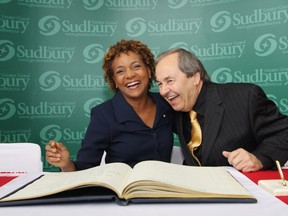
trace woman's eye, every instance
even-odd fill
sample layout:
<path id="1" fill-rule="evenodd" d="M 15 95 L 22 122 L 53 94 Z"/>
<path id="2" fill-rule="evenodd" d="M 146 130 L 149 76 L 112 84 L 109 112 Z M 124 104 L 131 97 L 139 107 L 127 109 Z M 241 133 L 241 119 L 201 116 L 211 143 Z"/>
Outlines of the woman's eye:
<path id="1" fill-rule="evenodd" d="M 142 66 L 138 64 L 135 65 L 133 65 L 133 68 L 140 68 Z"/>

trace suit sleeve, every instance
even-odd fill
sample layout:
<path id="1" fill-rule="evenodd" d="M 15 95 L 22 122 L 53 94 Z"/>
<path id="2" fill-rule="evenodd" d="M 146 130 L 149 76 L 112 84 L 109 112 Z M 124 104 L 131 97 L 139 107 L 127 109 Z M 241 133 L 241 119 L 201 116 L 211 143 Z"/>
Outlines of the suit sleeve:
<path id="1" fill-rule="evenodd" d="M 97 109 L 92 109 L 90 122 L 85 135 L 85 138 L 82 140 L 81 147 L 77 155 L 77 159 L 74 163 L 78 171 L 79 170 L 86 169 L 100 164 L 103 154 L 104 150 L 106 149 L 109 142 L 110 132 L 107 122 L 103 116 L 106 114 L 100 112 L 102 111 Z"/>
<path id="2" fill-rule="evenodd" d="M 263 90 L 259 86 L 254 86 L 250 92 L 249 99 L 249 110 L 252 128 L 258 145 L 256 149 L 253 153 L 263 164 L 263 169 L 272 169 L 275 165 L 275 160 L 279 160 L 282 165 L 288 160 L 288 117 L 280 113 L 279 109 L 273 101 L 269 100 Z"/>

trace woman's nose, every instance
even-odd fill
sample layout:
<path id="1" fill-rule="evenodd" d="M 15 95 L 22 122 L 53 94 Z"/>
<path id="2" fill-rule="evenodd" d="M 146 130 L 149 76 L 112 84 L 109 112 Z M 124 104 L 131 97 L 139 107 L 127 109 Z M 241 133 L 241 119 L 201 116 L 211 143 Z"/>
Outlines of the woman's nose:
<path id="1" fill-rule="evenodd" d="M 125 74 L 127 78 L 133 77 L 135 74 L 135 72 L 133 70 L 129 69 L 128 69 Z"/>

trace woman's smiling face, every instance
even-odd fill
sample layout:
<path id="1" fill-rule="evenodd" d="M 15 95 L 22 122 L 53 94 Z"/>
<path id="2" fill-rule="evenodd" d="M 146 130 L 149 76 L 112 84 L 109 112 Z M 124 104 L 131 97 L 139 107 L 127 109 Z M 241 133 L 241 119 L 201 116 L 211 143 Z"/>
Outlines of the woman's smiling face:
<path id="1" fill-rule="evenodd" d="M 150 72 L 142 61 L 139 55 L 133 52 L 129 51 L 128 53 L 122 53 L 118 56 L 116 56 L 112 63 L 113 73 L 115 83 L 118 88 L 126 99 L 133 99 L 147 95 L 148 88 L 149 84 L 149 80 Z"/>

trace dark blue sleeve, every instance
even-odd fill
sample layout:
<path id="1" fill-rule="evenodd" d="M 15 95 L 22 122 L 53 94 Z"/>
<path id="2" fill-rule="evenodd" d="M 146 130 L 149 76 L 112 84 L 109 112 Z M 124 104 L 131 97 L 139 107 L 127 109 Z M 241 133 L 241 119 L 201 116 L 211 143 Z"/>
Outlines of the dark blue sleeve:
<path id="1" fill-rule="evenodd" d="M 104 150 L 106 149 L 109 142 L 109 136 L 110 138 L 109 131 L 110 131 L 109 126 L 109 122 L 105 117 L 109 112 L 112 116 L 112 110 L 110 113 L 108 108 L 102 109 L 100 107 L 96 107 L 91 110 L 91 118 L 84 139 L 82 140 L 81 147 L 77 155 L 77 160 L 74 162 L 77 170 L 87 169 L 100 164 L 103 154 Z M 102 111 L 105 110 L 105 112 Z"/>

